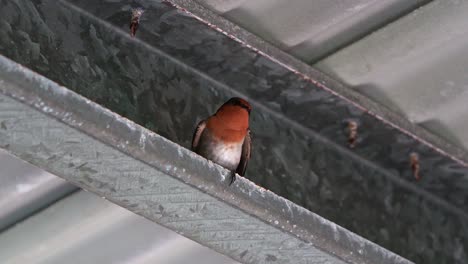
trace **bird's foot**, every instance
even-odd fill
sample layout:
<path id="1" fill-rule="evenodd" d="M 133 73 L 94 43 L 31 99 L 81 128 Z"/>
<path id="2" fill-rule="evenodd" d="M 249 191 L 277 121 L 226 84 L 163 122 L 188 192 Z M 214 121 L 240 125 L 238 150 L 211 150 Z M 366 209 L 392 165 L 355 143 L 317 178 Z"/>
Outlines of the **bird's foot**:
<path id="1" fill-rule="evenodd" d="M 229 186 L 231 186 L 234 182 L 236 179 L 236 171 L 231 171 L 231 180 Z"/>

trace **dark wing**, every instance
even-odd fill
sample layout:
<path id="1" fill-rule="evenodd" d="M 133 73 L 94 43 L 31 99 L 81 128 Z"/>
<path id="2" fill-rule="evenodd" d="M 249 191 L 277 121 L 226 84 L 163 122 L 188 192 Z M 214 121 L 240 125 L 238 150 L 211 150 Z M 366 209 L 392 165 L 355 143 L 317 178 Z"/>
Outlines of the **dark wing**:
<path id="1" fill-rule="evenodd" d="M 248 129 L 247 132 L 246 136 L 243 143 L 242 148 L 241 158 L 238 166 L 235 172 L 242 176 L 244 176 L 247 166 L 248 163 L 251 156 L 251 140 L 250 129 Z"/>
<path id="2" fill-rule="evenodd" d="M 206 126 L 206 122 L 205 120 L 201 120 L 203 121 L 199 122 L 194 132 L 192 141 L 192 145 L 191 147 L 192 151 L 196 151 L 196 147 L 197 148 L 202 134 Z"/>

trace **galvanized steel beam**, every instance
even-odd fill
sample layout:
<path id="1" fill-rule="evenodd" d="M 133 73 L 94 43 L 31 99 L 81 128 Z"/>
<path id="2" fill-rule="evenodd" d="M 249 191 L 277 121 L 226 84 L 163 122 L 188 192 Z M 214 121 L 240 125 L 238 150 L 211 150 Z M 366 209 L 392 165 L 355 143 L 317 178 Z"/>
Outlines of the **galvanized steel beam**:
<path id="1" fill-rule="evenodd" d="M 233 260 L 155 223 L 101 198 L 93 193 L 82 191 L 78 191 L 53 204 L 36 214 L 32 215 L 20 223 L 2 232 L 0 236 L 0 258 L 3 264 L 22 264 L 26 263 L 43 264 L 78 264 L 89 263 L 110 264 L 119 263 L 142 264 L 164 263 L 183 264 L 187 263 L 214 264 L 240 264 Z M 58 180 L 65 181 L 58 177 L 52 176 Z"/>
<path id="2" fill-rule="evenodd" d="M 5 58 L 0 56 L 0 118 L 2 125 L 0 132 L 0 146 L 10 153 L 82 187 L 149 219 L 174 230 L 181 234 L 244 263 L 404 263 L 410 262 L 258 186 L 243 178 L 237 180 L 231 189 L 227 184 L 229 172 L 182 147 L 94 103 Z"/>
<path id="3" fill-rule="evenodd" d="M 240 94 L 253 104 L 251 128 L 254 140 L 253 154 L 246 177 L 258 184 L 318 214 L 416 262 L 454 262 L 466 260 L 466 243 L 468 235 L 468 182 L 465 151 L 460 152 L 386 109 L 352 92 L 346 87 L 252 36 L 202 8 L 185 10 L 159 1 L 125 1 L 61 0 L 25 1 L 3 0 L 0 19 L 0 53 L 93 101 L 183 146 L 189 146 L 194 124 L 214 111 L 217 106 L 231 96 Z M 132 7 L 141 7 L 145 10 L 135 39 L 129 36 L 129 24 Z M 347 146 L 350 134 L 347 128 L 354 121 L 358 126 L 354 149 Z M 418 154 L 420 182 L 416 180 L 410 164 L 412 151 Z M 130 148 L 138 148 L 129 141 Z M 194 3 L 190 1 L 171 1 Z"/>

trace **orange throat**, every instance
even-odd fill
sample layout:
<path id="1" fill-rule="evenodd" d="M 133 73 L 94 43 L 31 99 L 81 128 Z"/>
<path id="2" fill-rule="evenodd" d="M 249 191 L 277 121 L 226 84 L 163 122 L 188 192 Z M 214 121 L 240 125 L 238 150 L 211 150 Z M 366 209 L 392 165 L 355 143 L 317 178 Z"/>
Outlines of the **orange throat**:
<path id="1" fill-rule="evenodd" d="M 227 143 L 229 142 L 232 143 L 243 141 L 246 135 L 247 131 L 249 127 L 249 116 L 248 112 L 243 109 L 239 107 L 233 106 L 229 106 L 223 108 L 214 115 L 210 117 L 207 121 L 207 127 L 215 137 Z"/>

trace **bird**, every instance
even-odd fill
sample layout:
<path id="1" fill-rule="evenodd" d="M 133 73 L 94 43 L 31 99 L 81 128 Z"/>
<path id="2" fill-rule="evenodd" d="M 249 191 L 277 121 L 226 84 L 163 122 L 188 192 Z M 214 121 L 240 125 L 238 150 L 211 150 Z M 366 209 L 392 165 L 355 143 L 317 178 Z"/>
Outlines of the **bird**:
<path id="1" fill-rule="evenodd" d="M 199 122 L 193 134 L 192 144 L 191 149 L 198 154 L 214 162 L 231 171 L 231 177 L 230 186 L 236 179 L 236 173 L 242 176 L 244 176 L 251 154 L 251 135 L 249 125 L 249 120 L 251 109 L 250 104 L 244 99 L 237 97 L 233 97 L 226 102 L 211 116 L 206 119 Z"/>

